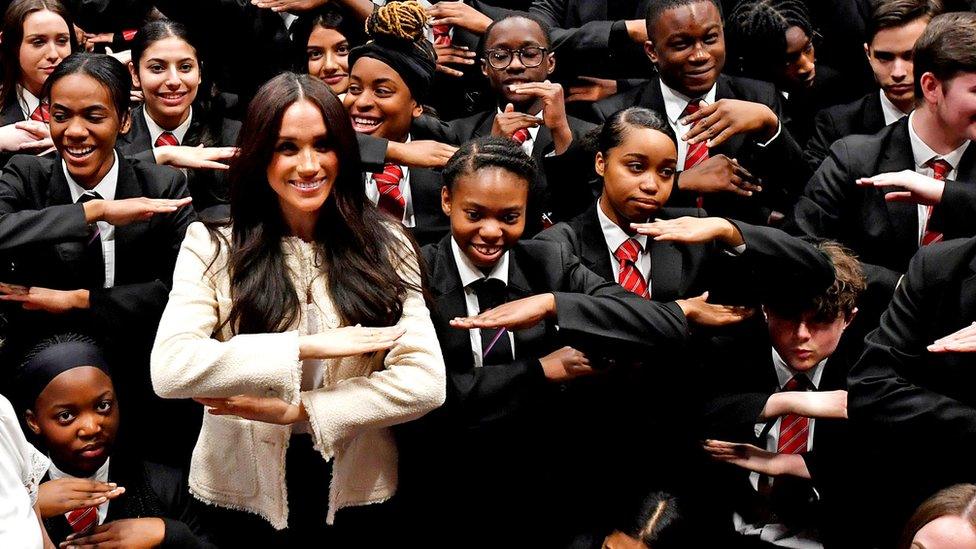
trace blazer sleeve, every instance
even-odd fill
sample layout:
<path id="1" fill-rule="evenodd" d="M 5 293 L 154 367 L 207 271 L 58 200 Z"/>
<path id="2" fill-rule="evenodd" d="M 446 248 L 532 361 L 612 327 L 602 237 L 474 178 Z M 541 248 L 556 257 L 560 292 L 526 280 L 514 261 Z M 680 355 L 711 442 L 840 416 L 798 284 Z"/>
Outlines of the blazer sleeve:
<path id="1" fill-rule="evenodd" d="M 208 230 L 199 222 L 189 227 L 178 256 L 168 303 L 162 315 L 150 359 L 150 370 L 154 391 L 163 398 L 228 397 L 243 394 L 278 396 L 287 402 L 295 402 L 294 388 L 300 386 L 302 364 L 299 358 L 298 332 L 237 335 L 223 342 L 212 337 L 218 327 L 220 306 L 215 278 L 226 271 L 226 253 L 212 242 Z M 230 308 L 229 298 L 223 307 Z"/>
<path id="2" fill-rule="evenodd" d="M 338 441 L 355 436 L 367 430 L 391 426 L 418 418 L 444 403 L 446 395 L 446 377 L 444 360 L 424 297 L 419 289 L 409 289 L 404 299 L 402 315 L 396 325 L 406 331 L 384 357 L 384 368 L 366 375 L 347 378 L 333 385 L 301 393 L 301 400 L 309 416 L 316 447 L 326 455 L 333 455 Z M 414 288 L 421 288 L 421 278 L 418 259 L 406 237 L 395 228 L 400 240 L 400 254 L 398 271 L 403 279 Z"/>
<path id="3" fill-rule="evenodd" d="M 359 146 L 362 168 L 365 172 L 374 173 L 382 171 L 385 163 L 388 145 L 388 140 L 384 138 L 379 138 L 357 133 L 356 135 Z"/>
<path id="4" fill-rule="evenodd" d="M 820 165 L 828 155 L 831 146 L 838 138 L 837 132 L 833 118 L 829 109 L 822 111 L 815 116 L 814 121 L 814 128 L 811 136 L 807 143 L 803 156 L 808 168 L 812 172 L 816 172 Z"/>
<path id="5" fill-rule="evenodd" d="M 946 180 L 941 203 L 934 208 L 930 223 L 932 228 L 944 234 L 945 239 L 960 238 L 966 238 L 976 235 L 976 189 L 972 182 L 965 182 Z"/>
<path id="6" fill-rule="evenodd" d="M 934 260 L 941 251 L 941 246 L 929 246 L 921 249 L 911 262 L 906 276 L 895 292 L 894 297 L 879 326 L 865 338 L 865 351 L 848 375 L 849 392 L 848 399 L 851 420 L 875 432 L 881 430 L 889 433 L 900 442 L 919 448 L 932 447 L 938 448 L 952 440 L 954 449 L 966 456 L 976 445 L 976 408 L 960 401 L 913 383 L 927 365 L 927 345 L 932 342 L 923 340 L 927 324 L 933 320 L 930 316 L 938 313 L 931 306 L 937 299 L 941 286 L 930 282 L 941 269 Z"/>
<path id="7" fill-rule="evenodd" d="M 89 237 L 83 204 L 72 204 L 40 207 L 42 197 L 38 196 L 48 185 L 37 185 L 42 178 L 49 178 L 50 174 L 32 159 L 15 158 L 8 163 L 0 176 L 0 250 L 8 250 L 29 245 L 48 244 L 72 240 L 83 241 Z"/>
<path id="8" fill-rule="evenodd" d="M 763 190 L 759 199 L 784 212 L 790 211 L 803 190 L 804 183 L 808 181 L 812 173 L 803 160 L 803 151 L 787 128 L 788 120 L 783 111 L 781 102 L 775 93 L 769 106 L 780 120 L 780 134 L 765 145 L 761 145 L 752 137 L 748 140 L 751 150 L 749 154 L 755 161 L 750 165 L 763 180 Z"/>

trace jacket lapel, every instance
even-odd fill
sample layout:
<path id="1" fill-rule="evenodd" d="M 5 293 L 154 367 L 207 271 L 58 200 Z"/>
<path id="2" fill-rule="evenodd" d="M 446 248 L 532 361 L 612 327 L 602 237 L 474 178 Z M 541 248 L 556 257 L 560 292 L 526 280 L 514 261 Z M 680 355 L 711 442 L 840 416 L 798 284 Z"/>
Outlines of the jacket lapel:
<path id="1" fill-rule="evenodd" d="M 143 238 L 152 223 L 151 219 L 115 227 L 115 284 L 121 284 L 129 280 L 129 267 L 136 267 L 135 262 L 126 262 L 126 258 L 143 258 L 144 254 L 141 248 L 144 244 Z M 116 194 L 115 199 L 119 200 L 143 196 L 144 192 L 132 166 L 119 151 L 118 153 L 119 167 Z"/>
<path id="2" fill-rule="evenodd" d="M 877 131 L 885 126 L 883 110 L 880 97 L 878 93 L 872 93 L 865 102 L 862 108 L 862 127 L 872 133 Z"/>
<path id="3" fill-rule="evenodd" d="M 680 287 L 684 272 L 683 257 L 674 242 L 658 242 L 649 237 L 647 242 L 651 259 L 650 279 L 651 283 L 651 297 L 658 301 L 669 301 L 680 297 Z M 658 217 L 662 219 L 668 219 L 672 218 L 666 207 Z"/>
<path id="4" fill-rule="evenodd" d="M 66 270 L 63 277 L 58 277 L 62 280 L 71 280 L 75 281 L 84 279 L 82 259 L 86 243 L 77 241 L 68 241 L 55 244 L 55 248 Z M 64 172 L 61 156 L 57 155 L 52 166 L 51 179 L 48 189 L 47 205 L 61 205 L 74 203 L 69 189 L 69 184 Z"/>
<path id="5" fill-rule="evenodd" d="M 882 195 L 881 199 L 887 207 L 889 224 L 895 236 L 895 249 L 910 250 L 918 247 L 918 210 L 916 204 L 903 202 L 885 201 Z M 888 142 L 878 166 L 878 173 L 894 172 L 904 170 L 914 170 L 914 158 L 908 131 L 908 116 L 894 124 Z"/>
<path id="6" fill-rule="evenodd" d="M 595 204 L 581 216 L 581 221 L 579 235 L 581 242 L 581 261 L 586 267 L 606 280 L 614 282 L 616 278 L 609 256 L 610 252 L 606 243 L 599 220 L 597 210 L 599 206 Z"/>
<path id="7" fill-rule="evenodd" d="M 447 365 L 464 365 L 464 370 L 470 369 L 473 365 L 472 351 L 468 331 L 451 327 L 449 321 L 454 318 L 467 316 L 467 308 L 464 292 L 453 255 L 450 242 L 451 236 L 447 236 L 440 241 L 437 251 L 438 259 L 431 274 L 431 290 L 434 296 L 436 310 L 433 317 L 439 325 L 438 334 Z"/>
<path id="8" fill-rule="evenodd" d="M 525 272 L 520 265 L 521 247 L 517 246 L 509 251 L 509 274 L 507 290 L 508 290 L 507 301 L 513 301 L 534 295 L 536 294 Z M 542 322 L 532 327 L 514 332 L 515 345 L 514 350 L 516 358 L 528 356 L 536 356 L 536 351 L 533 350 L 537 343 L 545 339 L 546 323 Z"/>

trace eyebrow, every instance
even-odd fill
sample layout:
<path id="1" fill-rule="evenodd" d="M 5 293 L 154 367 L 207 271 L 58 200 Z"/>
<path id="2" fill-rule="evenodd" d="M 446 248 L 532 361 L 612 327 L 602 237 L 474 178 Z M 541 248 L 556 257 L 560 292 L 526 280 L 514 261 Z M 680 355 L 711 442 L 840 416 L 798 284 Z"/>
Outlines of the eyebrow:
<path id="1" fill-rule="evenodd" d="M 82 112 L 90 112 L 102 110 L 111 112 L 112 110 L 110 107 L 99 104 L 88 106 L 79 110 Z M 51 109 L 60 109 L 69 112 L 74 112 L 72 109 L 54 101 L 51 105 Z"/>
<path id="2" fill-rule="evenodd" d="M 167 61 L 163 59 L 159 58 L 151 58 L 146 61 L 146 63 L 155 61 L 163 63 L 166 63 Z M 177 61 L 180 62 L 184 62 L 189 61 L 196 62 L 196 59 L 192 57 L 186 57 L 188 58 L 183 58 Z"/>

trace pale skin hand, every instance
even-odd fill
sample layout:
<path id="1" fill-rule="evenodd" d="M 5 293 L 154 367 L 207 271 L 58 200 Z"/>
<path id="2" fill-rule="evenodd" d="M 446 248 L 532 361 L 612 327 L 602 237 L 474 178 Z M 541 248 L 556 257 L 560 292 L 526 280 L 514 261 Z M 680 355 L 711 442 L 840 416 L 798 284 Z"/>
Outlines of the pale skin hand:
<path id="1" fill-rule="evenodd" d="M 856 181 L 858 186 L 885 189 L 898 186 L 902 190 L 893 190 L 885 194 L 886 201 L 897 202 L 905 202 L 932 206 L 937 205 L 941 202 L 946 182 L 919 174 L 912 170 L 904 170 L 897 172 L 888 172 L 865 178 L 860 178 Z"/>
<path id="2" fill-rule="evenodd" d="M 116 520 L 96 527 L 90 532 L 84 535 L 73 534 L 68 536 L 59 546 L 63 549 L 99 549 L 110 548 L 147 549 L 159 546 L 165 537 L 165 524 L 161 518 L 136 518 Z"/>
<path id="3" fill-rule="evenodd" d="M 756 177 L 738 163 L 737 159 L 731 159 L 721 153 L 708 158 L 692 168 L 681 172 L 679 183 L 682 190 L 704 193 L 731 192 L 744 196 L 750 196 L 755 192 L 761 192 L 762 188 Z"/>
<path id="4" fill-rule="evenodd" d="M 82 289 L 74 290 L 56 290 L 38 287 L 30 287 L 26 293 L 5 293 L 6 289 L 0 285 L 0 301 L 20 302 L 24 310 L 39 310 L 54 314 L 60 314 L 68 312 L 74 309 L 90 309 L 89 290 Z"/>
<path id="5" fill-rule="evenodd" d="M 806 479 L 810 479 L 810 473 L 801 454 L 780 454 L 761 449 L 753 445 L 714 440 L 705 440 L 704 448 L 714 460 L 726 462 L 751 471 L 773 477 L 788 475 Z"/>
<path id="6" fill-rule="evenodd" d="M 229 166 L 220 160 L 229 160 L 237 156 L 240 150 L 236 147 L 205 147 L 201 145 L 196 147 L 184 146 L 166 146 L 153 149 L 157 164 L 181 168 L 227 170 Z"/>
<path id="7" fill-rule="evenodd" d="M 543 124 L 552 131 L 555 154 L 559 155 L 569 148 L 573 140 L 566 113 L 562 86 L 547 81 L 512 85 L 511 88 L 514 92 L 539 98 L 542 102 L 542 112 Z"/>
<path id="8" fill-rule="evenodd" d="M 514 104 L 508 103 L 501 113 L 496 116 L 492 125 L 492 135 L 511 139 L 513 134 L 521 129 L 526 129 L 539 126 L 540 120 L 535 116 L 528 114 L 515 111 Z"/>
<path id="9" fill-rule="evenodd" d="M 581 82 L 569 87 L 569 94 L 566 99 L 567 102 L 584 101 L 595 102 L 617 93 L 617 80 L 603 79 L 585 76 L 580 76 L 577 80 Z"/>
<path id="10" fill-rule="evenodd" d="M 682 119 L 684 125 L 693 124 L 692 128 L 681 138 L 690 145 L 707 140 L 707 146 L 711 148 L 719 145 L 735 135 L 745 133 L 759 133 L 762 140 L 767 141 L 775 135 L 779 122 L 775 113 L 768 106 L 758 103 L 732 99 L 721 99 L 709 105 L 702 102 L 699 111 Z"/>
<path id="11" fill-rule="evenodd" d="M 251 4 L 263 9 L 270 9 L 275 12 L 286 11 L 291 11 L 298 12 L 310 10 L 326 4 L 330 0 L 251 0 Z"/>
<path id="12" fill-rule="evenodd" d="M 631 227 L 639 234 L 648 235 L 656 241 L 669 241 L 690 244 L 705 243 L 717 240 L 732 248 L 744 244 L 742 236 L 734 224 L 723 218 L 713 217 L 706 217 L 702 218 L 686 216 L 675 219 L 663 220 L 657 220 L 647 223 L 631 223 Z"/>
<path id="13" fill-rule="evenodd" d="M 318 333 L 299 337 L 299 356 L 300 360 L 311 359 L 329 359 L 347 357 L 369 354 L 390 349 L 405 332 L 404 328 L 395 326 L 385 327 L 372 327 L 349 326 L 338 328 L 329 329 Z"/>
<path id="14" fill-rule="evenodd" d="M 841 390 L 833 391 L 791 391 L 776 393 L 770 396 L 760 416 L 761 421 L 792 414 L 810 418 L 843 419 L 848 419 L 847 402 L 847 391 Z"/>
<path id="15" fill-rule="evenodd" d="M 518 330 L 532 327 L 547 318 L 554 316 L 556 312 L 555 294 L 548 293 L 529 297 L 505 303 L 473 317 L 460 317 L 449 321 L 452 327 L 461 329 L 488 328 L 500 328 L 504 327 L 510 330 Z"/>
<path id="16" fill-rule="evenodd" d="M 708 291 L 700 296 L 693 298 L 679 300 L 675 302 L 682 310 L 689 322 L 702 326 L 718 327 L 738 323 L 750 317 L 755 313 L 755 309 L 749 307 L 713 304 L 707 303 Z"/>
<path id="17" fill-rule="evenodd" d="M 546 378 L 551 381 L 561 382 L 592 374 L 595 372 L 585 354 L 569 346 L 566 346 L 551 353 L 540 359 Z"/>
<path id="18" fill-rule="evenodd" d="M 476 53 L 463 46 L 457 46 L 453 45 L 434 46 L 437 57 L 436 70 L 451 76 L 458 77 L 463 77 L 463 72 L 449 66 L 449 64 L 460 65 L 473 65 L 476 61 Z"/>
<path id="19" fill-rule="evenodd" d="M 230 398 L 211 398 L 201 397 L 192 399 L 207 407 L 208 414 L 217 415 L 231 415 L 254 421 L 282 425 L 287 425 L 309 420 L 307 413 L 302 403 L 291 404 L 277 398 L 245 395 L 238 395 Z"/>
<path id="20" fill-rule="evenodd" d="M 627 32 L 630 39 L 639 45 L 643 45 L 648 39 L 646 22 L 642 19 L 638 19 L 634 20 L 629 20 L 625 21 Z"/>
<path id="21" fill-rule="evenodd" d="M 139 197 L 117 200 L 92 200 L 83 204 L 87 223 L 91 224 L 97 221 L 103 221 L 116 226 L 123 226 L 138 221 L 149 219 L 154 215 L 171 213 L 190 204 L 192 200 L 191 196 L 179 199 L 156 199 Z"/>
<path id="22" fill-rule="evenodd" d="M 49 124 L 33 120 L 28 120 L 15 123 L 15 127 L 25 131 L 33 137 L 34 141 L 21 144 L 21 150 L 42 150 L 54 147 L 53 141 L 51 138 Z"/>
<path id="23" fill-rule="evenodd" d="M 39 139 L 30 132 L 20 128 L 15 124 L 11 124 L 0 127 L 0 150 L 12 152 L 30 150 L 42 150 L 47 146 L 44 139 Z"/>
<path id="24" fill-rule="evenodd" d="M 937 340 L 927 347 L 928 351 L 935 353 L 966 352 L 976 352 L 976 321 L 974 323 L 955 332 Z"/>
<path id="25" fill-rule="evenodd" d="M 426 10 L 431 19 L 430 25 L 446 25 L 460 27 L 479 35 L 483 34 L 492 21 L 492 19 L 470 6 L 460 1 L 452 1 L 448 2 L 439 2 Z"/>
<path id="26" fill-rule="evenodd" d="M 64 478 L 45 482 L 39 486 L 38 497 L 38 509 L 44 519 L 64 514 L 70 511 L 98 505 L 117 497 L 125 492 L 125 487 L 119 487 L 114 483 L 104 483 L 88 479 L 72 478 Z"/>
<path id="27" fill-rule="evenodd" d="M 412 167 L 427 168 L 442 168 L 456 151 L 458 147 L 430 140 L 419 140 L 406 143 L 402 143 L 394 141 L 389 141 L 386 157 L 387 161 Z"/>

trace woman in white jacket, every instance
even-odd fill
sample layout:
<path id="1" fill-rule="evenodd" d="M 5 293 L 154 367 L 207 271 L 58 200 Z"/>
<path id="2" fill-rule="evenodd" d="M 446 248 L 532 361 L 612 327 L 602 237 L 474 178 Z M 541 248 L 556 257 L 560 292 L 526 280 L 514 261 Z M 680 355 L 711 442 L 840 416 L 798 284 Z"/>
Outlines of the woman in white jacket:
<path id="1" fill-rule="evenodd" d="M 196 498 L 206 503 L 204 517 L 220 546 L 265 546 L 314 539 L 343 546 L 388 504 L 342 510 L 331 527 L 339 509 L 385 502 L 396 492 L 397 452 L 390 426 L 417 418 L 441 404 L 445 396 L 444 364 L 423 296 L 416 249 L 400 227 L 371 205 L 364 192 L 357 143 L 347 113 L 325 84 L 310 76 L 285 73 L 266 83 L 253 98 L 239 136 L 240 156 L 230 165 L 231 221 L 215 226 L 191 225 L 178 257 L 169 302 L 161 320 L 151 359 L 152 384 L 160 397 L 196 399 L 209 407 L 191 461 L 190 488 Z"/>

